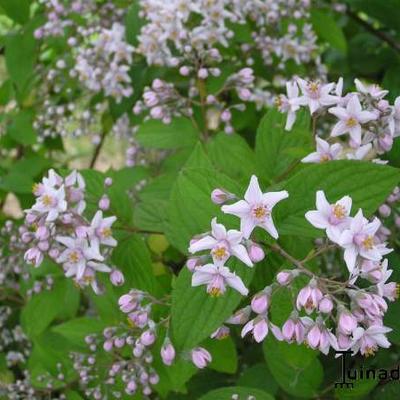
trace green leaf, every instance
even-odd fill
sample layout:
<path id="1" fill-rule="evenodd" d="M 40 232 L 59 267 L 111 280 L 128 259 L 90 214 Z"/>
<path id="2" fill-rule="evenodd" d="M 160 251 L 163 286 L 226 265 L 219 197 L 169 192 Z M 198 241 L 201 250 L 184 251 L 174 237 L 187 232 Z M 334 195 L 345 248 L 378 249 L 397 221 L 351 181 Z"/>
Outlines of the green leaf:
<path id="1" fill-rule="evenodd" d="M 312 9 L 311 14 L 311 22 L 314 29 L 319 38 L 324 40 L 330 44 L 330 45 L 343 53 L 347 53 L 347 44 L 346 39 L 342 30 L 338 25 L 335 19 L 331 14 L 324 10 L 316 9 Z"/>
<path id="2" fill-rule="evenodd" d="M 202 344 L 212 355 L 212 361 L 207 367 L 214 370 L 225 373 L 233 374 L 237 371 L 238 363 L 238 357 L 236 347 L 231 337 L 229 337 L 219 340 L 213 339 L 209 339 Z"/>
<path id="3" fill-rule="evenodd" d="M 168 209 L 168 218 L 167 235 L 169 242 L 183 253 L 187 252 L 188 245 L 193 236 L 203 232 L 209 231 L 212 217 L 218 217 L 219 222 L 224 223 L 228 222 L 227 226 L 233 228 L 239 225 L 238 219 L 222 214 L 220 207 L 212 203 L 210 196 L 213 189 L 221 187 L 231 192 L 238 192 L 238 185 L 225 176 L 211 169 L 197 168 L 184 168 L 180 173 L 176 182 L 172 190 L 170 202 Z"/>
<path id="4" fill-rule="evenodd" d="M 11 170 L 9 173 L 2 177 L 0 177 L 0 189 L 18 194 L 31 194 L 34 182 L 31 176 L 25 173 L 18 172 Z"/>
<path id="5" fill-rule="evenodd" d="M 378 379 L 359 379 L 354 382 L 354 387 L 350 389 L 348 388 L 339 388 L 335 389 L 335 398 L 342 400 L 353 399 L 363 399 L 378 385 L 379 381 Z"/>
<path id="6" fill-rule="evenodd" d="M 261 390 L 248 387 L 242 387 L 239 386 L 235 387 L 228 387 L 212 390 L 203 396 L 198 400 L 231 400 L 233 395 L 239 395 L 239 399 L 246 399 L 250 396 L 257 400 L 272 400 L 275 398 L 268 393 Z"/>
<path id="7" fill-rule="evenodd" d="M 32 110 L 22 110 L 14 117 L 12 122 L 7 131 L 8 135 L 14 140 L 19 143 L 25 145 L 32 145 L 36 143 L 37 137 L 35 130 L 33 128 L 33 122 L 34 114 Z"/>
<path id="8" fill-rule="evenodd" d="M 256 142 L 256 157 L 258 174 L 264 179 L 273 180 L 283 174 L 290 168 L 296 164 L 306 153 L 301 156 L 291 154 L 291 150 L 301 148 L 306 151 L 307 147 L 311 147 L 312 143 L 312 134 L 309 125 L 309 115 L 305 112 L 299 113 L 295 124 L 290 132 L 284 129 L 286 116 L 275 109 L 270 109 L 262 119 L 257 131 Z"/>
<path id="9" fill-rule="evenodd" d="M 353 200 L 352 214 L 355 214 L 360 207 L 366 216 L 371 215 L 385 200 L 400 180 L 400 173 L 398 169 L 383 165 L 367 162 L 343 160 L 314 165 L 308 165 L 286 182 L 283 186 L 289 193 L 289 198 L 281 202 L 276 209 L 275 216 L 280 234 L 299 235 L 310 237 L 321 237 L 321 231 L 313 228 L 306 220 L 304 216 L 307 211 L 315 209 L 315 198 L 317 190 L 323 190 L 331 203 L 348 194 Z"/>
<path id="10" fill-rule="evenodd" d="M 23 33 L 8 36 L 6 39 L 6 44 L 5 57 L 8 74 L 13 82 L 19 90 L 23 89 L 33 74 L 36 56 L 36 43 L 31 30 L 28 30 Z"/>
<path id="11" fill-rule="evenodd" d="M 373 392 L 373 397 L 372 395 L 373 400 L 390 400 L 398 398 L 400 398 L 400 386 L 398 381 L 391 381 L 384 384 L 380 386 Z"/>
<path id="12" fill-rule="evenodd" d="M 127 13 L 125 22 L 126 30 L 126 36 L 128 43 L 136 46 L 138 43 L 138 36 L 140 33 L 141 28 L 144 24 L 144 19 L 139 16 L 140 8 L 141 8 L 139 3 L 133 3 L 129 8 Z"/>
<path id="13" fill-rule="evenodd" d="M 76 299 L 73 299 L 73 297 L 79 296 L 79 291 L 73 288 L 72 280 L 63 279 L 57 280 L 51 290 L 45 290 L 40 293 L 33 296 L 23 308 L 21 314 L 21 325 L 25 332 L 30 338 L 34 338 L 40 334 L 58 317 L 68 310 L 72 300 L 76 305 Z"/>
<path id="14" fill-rule="evenodd" d="M 234 179 L 245 180 L 255 172 L 256 167 L 255 158 L 255 154 L 245 140 L 241 136 L 236 134 L 232 135 L 228 135 L 224 133 L 220 133 L 209 142 L 207 147 L 209 157 L 217 169 L 223 172 L 230 177 Z"/>
<path id="15" fill-rule="evenodd" d="M 174 118 L 170 124 L 165 124 L 158 120 L 150 120 L 145 122 L 140 125 L 136 135 L 137 140 L 143 147 L 163 149 L 172 149 L 184 147 L 191 147 L 195 145 L 198 139 L 198 133 L 189 119 L 181 117 L 181 118 Z"/>
<path id="16" fill-rule="evenodd" d="M 384 321 L 385 325 L 393 329 L 388 335 L 389 341 L 398 345 L 400 344 L 400 317 L 399 319 L 400 311 L 400 302 L 396 301 L 397 302 L 390 303 L 387 313 L 385 314 Z"/>
<path id="17" fill-rule="evenodd" d="M 242 374 L 239 378 L 237 382 L 238 386 L 250 387 L 262 390 L 271 394 L 271 395 L 275 395 L 278 390 L 278 385 L 274 379 L 266 364 L 264 363 L 260 363 L 249 367 L 244 370 Z"/>
<path id="18" fill-rule="evenodd" d="M 87 335 L 101 332 L 105 325 L 103 322 L 97 319 L 88 317 L 80 317 L 68 321 L 58 325 L 52 327 L 51 331 L 61 335 L 70 343 L 76 346 L 81 347 L 86 347 L 84 340 Z"/>
<path id="19" fill-rule="evenodd" d="M 0 6 L 11 19 L 20 24 L 25 24 L 29 19 L 30 6 L 31 0 L 0 0 Z"/>
<path id="20" fill-rule="evenodd" d="M 212 333 L 230 316 L 241 301 L 242 297 L 239 293 L 228 287 L 225 294 L 217 298 L 211 296 L 207 294 L 205 286 L 195 287 L 191 287 L 191 281 L 192 273 L 185 267 L 180 273 L 176 281 L 172 294 L 172 307 L 171 312 L 172 332 L 173 342 L 178 349 L 191 349 L 205 339 Z M 238 262 L 234 262 L 231 270 L 235 271 L 242 279 L 246 286 L 250 283 L 253 273 L 253 269 L 249 268 Z"/>
<path id="21" fill-rule="evenodd" d="M 152 264 L 149 252 L 142 238 L 137 235 L 133 235 L 129 238 L 121 241 L 112 253 L 112 262 L 123 272 L 125 279 L 125 287 L 130 288 L 136 288 L 147 291 L 153 294 L 157 294 L 157 283 L 153 274 Z"/>
<path id="22" fill-rule="evenodd" d="M 290 344 L 283 342 L 279 342 L 269 336 L 264 342 L 263 347 L 264 353 L 268 367 L 275 379 L 283 390 L 296 397 L 309 398 L 316 396 L 323 379 L 323 371 L 322 366 L 317 358 L 318 352 L 307 348 L 303 345 Z"/>

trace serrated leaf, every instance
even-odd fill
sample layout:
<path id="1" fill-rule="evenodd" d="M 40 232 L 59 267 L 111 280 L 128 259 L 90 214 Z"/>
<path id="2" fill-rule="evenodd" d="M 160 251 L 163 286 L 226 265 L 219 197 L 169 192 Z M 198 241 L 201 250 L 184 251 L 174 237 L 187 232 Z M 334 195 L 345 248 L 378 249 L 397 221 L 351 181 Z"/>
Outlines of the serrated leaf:
<path id="1" fill-rule="evenodd" d="M 195 145 L 198 139 L 198 133 L 189 119 L 181 117 L 173 119 L 168 125 L 158 120 L 149 120 L 141 124 L 136 134 L 136 138 L 143 147 L 163 149 L 172 149 L 184 147 L 191 147 Z"/>
<path id="2" fill-rule="evenodd" d="M 257 130 L 256 143 L 256 148 L 255 146 L 258 175 L 264 179 L 274 180 L 289 169 L 295 163 L 300 160 L 292 154 L 291 149 L 297 149 L 311 146 L 312 142 L 312 137 L 309 116 L 306 112 L 299 113 L 295 124 L 290 132 L 284 129 L 286 116 L 275 109 L 270 109 L 261 121 Z"/>
<path id="3" fill-rule="evenodd" d="M 233 395 L 238 395 L 240 399 L 247 399 L 248 397 L 252 397 L 257 400 L 272 400 L 275 398 L 268 393 L 258 389 L 237 386 L 235 387 L 227 387 L 213 390 L 204 395 L 199 398 L 199 400 L 232 400 Z"/>
<path id="4" fill-rule="evenodd" d="M 171 315 L 173 343 L 179 349 L 190 349 L 198 344 L 212 333 L 229 317 L 241 301 L 242 297 L 239 293 L 229 287 L 223 296 L 216 298 L 211 297 L 207 294 L 205 286 L 197 287 L 191 287 L 191 281 L 192 273 L 185 267 L 180 273 L 176 281 L 172 294 L 172 304 Z M 249 284 L 253 274 L 253 270 L 239 262 L 234 261 L 231 270 L 236 272 L 242 279 L 245 285 Z"/>
<path id="5" fill-rule="evenodd" d="M 278 224 L 278 230 L 280 234 L 299 235 L 310 237 L 321 237 L 321 231 L 314 228 L 308 223 L 304 216 L 307 211 L 315 209 L 315 195 L 318 190 L 323 190 L 331 203 L 348 194 L 353 200 L 352 215 L 356 213 L 358 209 L 362 208 L 366 216 L 371 215 L 385 200 L 400 180 L 400 171 L 393 167 L 367 162 L 344 160 L 342 161 L 332 161 L 324 164 L 308 165 L 282 185 L 289 193 L 289 198 L 279 204 L 274 215 Z"/>

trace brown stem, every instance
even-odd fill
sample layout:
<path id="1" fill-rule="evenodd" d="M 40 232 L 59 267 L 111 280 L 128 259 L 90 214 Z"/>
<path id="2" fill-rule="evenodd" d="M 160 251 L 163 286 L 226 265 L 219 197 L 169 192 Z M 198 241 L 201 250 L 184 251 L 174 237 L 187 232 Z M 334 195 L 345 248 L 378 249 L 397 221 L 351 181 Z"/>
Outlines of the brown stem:
<path id="1" fill-rule="evenodd" d="M 355 21 L 362 26 L 369 32 L 388 44 L 391 48 L 392 47 L 395 51 L 400 52 L 400 42 L 399 42 L 393 37 L 385 32 L 376 29 L 367 21 L 359 17 L 359 15 L 355 12 L 348 8 L 346 12 L 348 16 L 352 18 Z"/>
<path id="2" fill-rule="evenodd" d="M 107 134 L 107 131 L 103 131 L 102 135 L 101 136 L 100 141 L 95 148 L 89 167 L 92 168 L 93 168 L 96 162 L 102 148 L 104 144 L 105 138 Z"/>

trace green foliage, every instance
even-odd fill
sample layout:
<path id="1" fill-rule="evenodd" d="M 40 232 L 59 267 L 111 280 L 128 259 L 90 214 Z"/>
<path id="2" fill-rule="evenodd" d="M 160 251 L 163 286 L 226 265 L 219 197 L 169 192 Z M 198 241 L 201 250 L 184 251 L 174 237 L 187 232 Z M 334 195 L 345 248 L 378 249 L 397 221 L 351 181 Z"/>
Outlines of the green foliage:
<path id="1" fill-rule="evenodd" d="M 230 400 L 234 394 L 238 395 L 242 398 L 241 396 L 245 396 L 244 398 L 248 398 L 246 396 L 254 396 L 258 400 L 273 400 L 273 397 L 269 394 L 258 389 L 246 387 L 236 386 L 238 387 L 228 387 L 214 390 L 201 397 L 199 400 Z"/>

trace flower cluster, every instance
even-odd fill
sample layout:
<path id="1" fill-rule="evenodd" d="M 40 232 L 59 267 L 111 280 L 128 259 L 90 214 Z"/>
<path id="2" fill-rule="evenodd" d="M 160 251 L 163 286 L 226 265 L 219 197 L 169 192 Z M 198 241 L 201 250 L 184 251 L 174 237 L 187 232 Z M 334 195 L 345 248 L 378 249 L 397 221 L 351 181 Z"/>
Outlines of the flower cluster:
<path id="1" fill-rule="evenodd" d="M 133 92 L 131 79 L 128 73 L 132 62 L 133 47 L 128 44 L 125 40 L 125 30 L 124 26 L 118 23 L 114 23 L 111 29 L 102 28 L 95 36 L 90 35 L 91 32 L 86 32 L 84 27 L 78 30 L 83 37 L 88 36 L 88 42 L 77 48 L 77 53 L 75 57 L 75 65 L 73 75 L 76 73 L 80 81 L 91 91 L 96 93 L 103 91 L 105 95 L 115 98 L 118 103 L 125 97 L 131 96 Z"/>
<path id="2" fill-rule="evenodd" d="M 83 214 L 86 206 L 85 197 L 85 182 L 82 176 L 74 171 L 64 179 L 54 171 L 50 170 L 48 176 L 39 184 L 35 185 L 33 192 L 36 197 L 36 201 L 32 208 L 26 211 L 25 225 L 21 229 L 21 241 L 30 247 L 25 253 L 25 260 L 37 267 L 41 264 L 46 255 L 61 265 L 67 277 L 73 277 L 76 283 L 82 287 L 90 285 L 96 293 L 100 292 L 100 288 L 96 279 L 96 271 L 109 272 L 112 283 L 119 284 L 124 279 L 117 276 L 120 272 L 112 269 L 104 263 L 112 247 L 116 246 L 117 242 L 112 236 L 111 226 L 117 218 L 114 216 L 103 218 L 103 210 L 109 209 L 109 199 L 104 195 L 99 202 L 99 209 L 95 214 L 91 221 L 86 220 Z M 104 186 L 109 186 L 112 182 L 110 178 L 106 178 Z"/>
<path id="3" fill-rule="evenodd" d="M 294 263 L 295 269 L 280 271 L 276 277 L 276 282 L 254 295 L 251 301 L 251 305 L 239 310 L 226 322 L 233 324 L 245 324 L 242 330 L 242 337 L 251 332 L 257 342 L 264 340 L 270 330 L 279 341 L 306 343 L 309 347 L 319 350 L 326 355 L 331 347 L 335 350 L 351 350 L 367 356 L 373 354 L 380 347 L 390 347 L 386 334 L 392 330 L 383 325 L 383 318 L 388 308 L 386 300 L 393 301 L 398 297 L 398 288 L 395 282 L 387 282 L 393 270 L 388 270 L 388 260 L 382 257 L 390 251 L 377 235 L 380 223 L 376 218 L 370 222 L 364 217 L 361 209 L 354 217 L 350 216 L 352 202 L 348 195 L 330 205 L 323 192 L 319 191 L 317 195 L 317 210 L 306 212 L 306 219 L 316 228 L 325 230 L 327 236 L 335 246 L 344 249 L 344 261 L 350 273 L 349 279 L 343 282 L 312 273 L 306 266 L 306 261 L 297 261 L 278 246 L 272 247 L 282 256 Z M 280 329 L 269 321 L 268 312 L 274 293 L 283 288 L 290 290 L 295 299 L 295 309 Z M 297 292 L 294 288 L 295 279 L 298 285 L 305 279 L 309 282 Z M 322 252 L 331 249 L 333 245 L 326 245 L 317 251 Z M 356 285 L 357 280 L 363 280 L 361 287 Z M 252 311 L 257 315 L 250 320 Z"/>
<path id="4" fill-rule="evenodd" d="M 176 0 L 167 3 L 156 0 L 142 0 L 140 16 L 148 22 L 142 27 L 136 52 L 145 56 L 148 64 L 173 68 L 185 79 L 185 85 L 180 81 L 176 84 L 156 79 L 150 87 L 145 88 L 143 99 L 135 104 L 134 111 L 137 115 L 146 110 L 150 117 L 168 123 L 174 115 L 193 116 L 196 107 L 201 107 L 207 129 L 216 130 L 222 125 L 228 134 L 233 133 L 232 110 L 243 111 L 246 107 L 243 102 L 253 102 L 259 108 L 272 102 L 272 94 L 279 79 L 269 83 L 254 76 L 253 66 L 260 57 L 269 66 L 275 68 L 282 76 L 288 61 L 313 66 L 318 76 L 324 75 L 318 56 L 315 36 L 308 21 L 310 1 L 304 0 L 291 0 L 246 2 L 221 0 L 211 3 L 203 0 L 184 2 Z M 243 29 L 248 31 L 249 38 L 236 41 L 236 35 L 240 36 Z M 230 64 L 229 74 L 222 74 L 221 63 Z M 235 51 L 226 52 L 227 47 Z M 228 105 L 226 98 L 232 99 Z M 216 90 L 209 88 L 216 85 Z"/>
<path id="5" fill-rule="evenodd" d="M 241 218 L 240 231 L 234 230 L 228 230 L 214 218 L 211 225 L 212 229 L 211 233 L 192 239 L 189 249 L 190 254 L 206 250 L 210 251 L 212 262 L 206 264 L 208 256 L 188 259 L 188 266 L 193 271 L 192 286 L 207 284 L 207 292 L 213 296 L 218 296 L 223 294 L 228 286 L 232 287 L 244 296 L 248 295 L 248 290 L 239 276 L 232 272 L 225 264 L 232 255 L 237 258 L 249 267 L 253 267 L 253 262 L 261 261 L 264 257 L 263 251 L 261 247 L 249 239 L 254 228 L 258 226 L 265 230 L 274 238 L 278 238 L 278 233 L 272 219 L 272 208 L 280 201 L 288 197 L 287 191 L 262 193 L 256 176 L 252 176 L 249 186 L 244 196 L 244 200 L 240 200 L 231 205 L 222 205 L 222 212 Z M 232 194 L 216 189 L 212 194 L 212 198 L 219 204 L 234 198 Z"/>
<path id="6" fill-rule="evenodd" d="M 287 118 L 286 129 L 291 130 L 296 118 L 296 112 L 303 106 L 308 107 L 314 122 L 314 135 L 320 134 L 317 123 L 322 117 L 324 122 L 329 122 L 334 116 L 334 124 L 330 124 L 330 142 L 316 136 L 316 152 L 309 155 L 301 161 L 305 162 L 318 163 L 338 159 L 361 159 L 370 158 L 388 151 L 392 148 L 394 138 L 400 135 L 400 97 L 395 102 L 392 106 L 385 98 L 388 92 L 375 85 L 368 86 L 356 79 L 355 84 L 357 91 L 343 95 L 343 81 L 341 77 L 338 82 L 324 84 L 319 81 L 308 81 L 298 78 L 294 81 L 287 83 L 287 96 L 283 95 L 279 96 L 276 102 L 280 111 L 288 114 Z M 336 142 L 334 138 L 348 134 L 348 143 Z M 321 134 L 325 133 L 325 129 L 321 128 Z"/>

